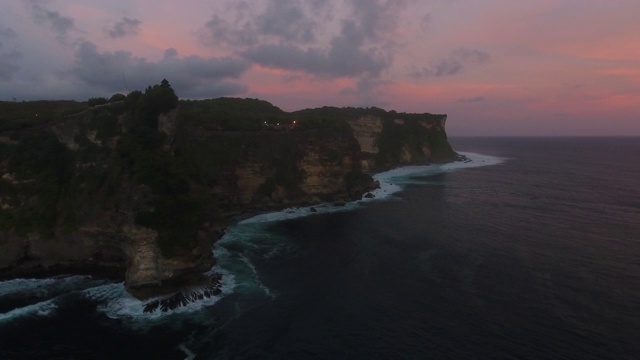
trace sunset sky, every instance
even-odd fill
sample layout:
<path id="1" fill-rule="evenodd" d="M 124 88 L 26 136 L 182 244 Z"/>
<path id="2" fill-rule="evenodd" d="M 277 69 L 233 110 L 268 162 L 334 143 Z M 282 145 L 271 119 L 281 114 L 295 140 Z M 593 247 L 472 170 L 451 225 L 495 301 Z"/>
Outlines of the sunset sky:
<path id="1" fill-rule="evenodd" d="M 391 111 L 448 113 L 447 132 L 451 135 L 640 135 L 640 1 L 634 0 L 343 0 L 181 0 L 58 0 L 44 1 L 0 0 L 0 100 L 71 99 L 81 100 L 125 91 L 124 73 L 127 89 L 141 89 L 167 78 L 180 98 L 250 97 L 264 99 L 287 111 L 323 106 L 377 106 Z"/>

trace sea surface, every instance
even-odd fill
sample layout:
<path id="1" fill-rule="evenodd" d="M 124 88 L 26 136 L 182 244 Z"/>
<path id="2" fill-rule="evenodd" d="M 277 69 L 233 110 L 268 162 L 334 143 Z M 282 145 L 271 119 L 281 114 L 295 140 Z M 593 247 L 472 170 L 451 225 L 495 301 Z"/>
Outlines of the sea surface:
<path id="1" fill-rule="evenodd" d="M 467 162 L 399 168 L 376 176 L 383 185 L 374 198 L 337 207 L 329 205 L 291 209 L 244 219 L 230 227 L 213 249 L 219 263 L 212 271 L 222 275 L 222 293 L 167 312 L 143 313 L 144 303 L 128 296 L 121 283 L 83 275 L 41 279 L 22 279 L 0 282 L 0 359 L 583 359 L 640 359 L 640 137 L 611 138 L 450 138 L 453 148 L 469 157 Z"/>

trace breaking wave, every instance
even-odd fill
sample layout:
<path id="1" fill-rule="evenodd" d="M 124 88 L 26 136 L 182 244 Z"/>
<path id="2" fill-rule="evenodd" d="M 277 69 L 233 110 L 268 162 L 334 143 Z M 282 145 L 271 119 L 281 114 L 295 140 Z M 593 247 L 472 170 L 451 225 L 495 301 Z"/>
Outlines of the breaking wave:
<path id="1" fill-rule="evenodd" d="M 57 306 L 53 300 L 47 300 L 39 303 L 28 305 L 22 307 L 16 308 L 5 313 L 0 313 L 0 323 L 27 316 L 50 316 L 54 312 Z"/>
<path id="2" fill-rule="evenodd" d="M 85 290 L 84 293 L 88 299 L 98 302 L 97 310 L 103 313 L 110 318 L 119 319 L 153 320 L 176 314 L 183 314 L 198 311 L 214 304 L 222 298 L 232 292 L 235 287 L 235 276 L 216 266 L 208 275 L 212 276 L 217 273 L 221 274 L 219 289 L 216 293 L 198 298 L 193 298 L 189 301 L 177 307 L 161 309 L 161 305 L 153 311 L 148 311 L 148 305 L 156 301 L 162 301 L 169 298 L 169 296 L 160 296 L 144 300 L 139 300 L 127 292 L 123 283 L 111 283 Z M 194 294 L 203 293 L 206 289 L 195 286 L 181 289 L 180 293 L 187 294 Z"/>
<path id="3" fill-rule="evenodd" d="M 247 232 L 243 226 L 248 224 L 265 223 L 271 223 L 327 213 L 343 212 L 356 210 L 361 204 L 388 199 L 403 189 L 405 185 L 420 183 L 419 179 L 438 175 L 463 169 L 501 164 L 508 159 L 467 152 L 458 152 L 462 156 L 462 160 L 444 164 L 416 165 L 399 167 L 373 175 L 373 179 L 379 181 L 380 188 L 370 191 L 371 197 L 364 197 L 360 200 L 351 202 L 344 205 L 336 205 L 329 203 L 303 207 L 294 207 L 279 211 L 257 215 L 239 222 L 228 231 L 237 232 L 239 228 Z"/>
<path id="4" fill-rule="evenodd" d="M 0 322 L 5 322 L 29 316 L 51 316 L 58 307 L 64 296 L 85 289 L 93 287 L 104 282 L 100 280 L 96 280 L 89 276 L 64 276 L 62 277 L 40 279 L 16 279 L 0 282 Z"/>

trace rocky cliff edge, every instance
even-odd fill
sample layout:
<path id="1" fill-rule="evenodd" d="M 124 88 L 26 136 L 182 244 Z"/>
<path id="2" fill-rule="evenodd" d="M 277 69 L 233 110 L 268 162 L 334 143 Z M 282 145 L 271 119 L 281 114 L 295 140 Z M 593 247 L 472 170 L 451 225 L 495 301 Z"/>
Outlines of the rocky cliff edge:
<path id="1" fill-rule="evenodd" d="M 63 272 L 107 274 L 124 278 L 126 286 L 135 296 L 144 297 L 195 281 L 215 264 L 211 249 L 231 217 L 241 213 L 328 202 L 342 203 L 358 198 L 375 186 L 368 172 L 408 163 L 453 160 L 455 155 L 446 139 L 444 115 L 400 114 L 379 109 L 323 108 L 287 113 L 266 102 L 253 99 L 221 99 L 178 102 L 168 82 L 128 95 L 124 101 L 84 110 L 39 124 L 15 129 L 6 127 L 0 135 L 0 274 L 4 277 L 43 275 Z"/>

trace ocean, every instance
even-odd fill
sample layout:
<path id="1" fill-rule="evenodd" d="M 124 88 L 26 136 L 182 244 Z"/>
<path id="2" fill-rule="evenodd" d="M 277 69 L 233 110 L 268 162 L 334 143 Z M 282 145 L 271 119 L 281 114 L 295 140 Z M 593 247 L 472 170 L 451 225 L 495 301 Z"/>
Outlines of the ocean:
<path id="1" fill-rule="evenodd" d="M 80 275 L 41 279 L 18 279 L 0 282 L 0 359 L 584 359 L 639 359 L 640 348 L 640 137 L 599 138 L 451 137 L 453 148 L 467 156 L 468 161 L 442 165 L 410 166 L 375 175 L 382 185 L 373 198 L 338 207 L 330 205 L 290 209 L 239 220 L 213 248 L 219 263 L 212 271 L 222 275 L 221 294 L 166 312 L 143 313 L 144 304 L 128 295 L 120 282 Z"/>

